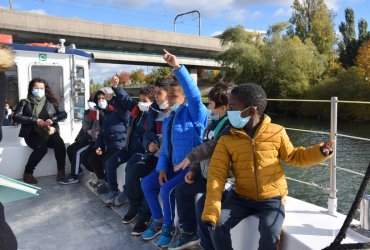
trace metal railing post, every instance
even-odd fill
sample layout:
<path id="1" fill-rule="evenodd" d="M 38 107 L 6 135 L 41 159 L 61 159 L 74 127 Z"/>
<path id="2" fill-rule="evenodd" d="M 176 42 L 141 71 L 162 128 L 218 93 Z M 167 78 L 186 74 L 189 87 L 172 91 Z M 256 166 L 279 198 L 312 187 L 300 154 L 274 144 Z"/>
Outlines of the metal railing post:
<path id="1" fill-rule="evenodd" d="M 336 165 L 337 167 L 336 158 L 336 144 L 335 144 L 333 148 L 333 155 L 331 159 L 330 160 L 330 192 L 328 200 L 328 213 L 332 215 L 336 215 L 337 211 L 337 198 L 336 177 Z M 330 133 L 330 140 L 334 140 L 337 144 L 337 118 L 338 102 L 338 98 L 336 97 L 331 97 L 331 112 Z"/>

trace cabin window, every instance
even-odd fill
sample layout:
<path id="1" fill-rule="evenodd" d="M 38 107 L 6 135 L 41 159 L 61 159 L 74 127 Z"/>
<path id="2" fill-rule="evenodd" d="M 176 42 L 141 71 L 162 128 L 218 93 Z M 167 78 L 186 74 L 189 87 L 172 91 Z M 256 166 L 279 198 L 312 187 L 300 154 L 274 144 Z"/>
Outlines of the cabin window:
<path id="1" fill-rule="evenodd" d="M 48 83 L 53 92 L 58 99 L 59 101 L 59 105 L 62 109 L 66 108 L 64 106 L 64 99 L 63 78 L 63 70 L 62 66 L 32 65 L 31 70 L 31 77 L 32 79 L 37 77 L 40 78 L 45 79 Z"/>
<path id="2" fill-rule="evenodd" d="M 81 66 L 76 66 L 76 78 L 73 89 L 73 95 L 74 119 L 77 120 L 82 120 L 84 116 L 85 108 L 85 83 L 84 85 L 85 75 L 84 68 Z"/>
<path id="3" fill-rule="evenodd" d="M 7 109 L 5 115 L 3 122 L 3 126 L 8 126 L 13 125 L 13 123 L 11 117 L 14 110 L 19 100 L 18 83 L 18 69 L 16 65 L 9 69 L 5 71 L 6 78 L 7 76 L 8 87 L 6 95 L 6 103 L 0 105 L 4 105 L 9 106 L 10 109 Z"/>

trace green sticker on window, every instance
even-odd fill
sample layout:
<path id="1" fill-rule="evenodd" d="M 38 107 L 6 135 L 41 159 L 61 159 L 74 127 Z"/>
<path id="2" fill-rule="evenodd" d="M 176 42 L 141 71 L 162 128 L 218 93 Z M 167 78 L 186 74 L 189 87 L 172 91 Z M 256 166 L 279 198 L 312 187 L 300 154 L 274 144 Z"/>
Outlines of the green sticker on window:
<path id="1" fill-rule="evenodd" d="M 47 54 L 39 54 L 39 61 L 46 61 L 47 59 Z"/>

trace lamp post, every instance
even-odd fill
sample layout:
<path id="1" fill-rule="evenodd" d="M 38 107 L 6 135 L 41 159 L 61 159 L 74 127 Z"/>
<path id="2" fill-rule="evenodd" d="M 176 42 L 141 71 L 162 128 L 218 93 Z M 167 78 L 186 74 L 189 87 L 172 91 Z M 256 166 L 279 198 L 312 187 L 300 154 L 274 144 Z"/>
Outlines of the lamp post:
<path id="1" fill-rule="evenodd" d="M 9 6 L 11 12 L 12 10 L 12 0 L 9 0 Z"/>
<path id="2" fill-rule="evenodd" d="M 199 18 L 198 26 L 199 32 L 199 37 L 201 34 L 201 15 L 199 11 L 195 10 L 193 11 L 192 11 L 180 14 L 175 17 L 174 22 L 174 32 L 176 32 L 176 21 L 178 17 L 189 14 L 193 13 L 197 13 Z"/>

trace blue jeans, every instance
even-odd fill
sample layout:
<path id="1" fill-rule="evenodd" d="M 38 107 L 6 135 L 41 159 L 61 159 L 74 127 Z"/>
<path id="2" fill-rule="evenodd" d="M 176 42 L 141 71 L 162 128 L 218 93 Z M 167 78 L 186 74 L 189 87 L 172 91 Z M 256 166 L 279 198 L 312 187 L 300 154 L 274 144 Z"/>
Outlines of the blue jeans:
<path id="1" fill-rule="evenodd" d="M 195 208 L 195 196 L 199 193 L 204 193 L 206 190 L 206 180 L 200 174 L 191 185 L 185 182 L 177 186 L 175 194 L 178 214 L 180 227 L 186 232 L 193 233 L 197 232 L 197 222 Z"/>
<path id="2" fill-rule="evenodd" d="M 197 203 L 196 210 L 196 215 L 198 226 L 198 233 L 200 237 L 200 241 L 201 239 L 200 245 L 207 250 L 213 250 L 215 249 L 207 226 L 205 225 L 201 219 L 201 217 L 203 212 L 206 196 L 206 194 L 203 194 L 199 199 Z M 226 189 L 223 193 L 221 202 L 224 202 L 230 193 L 230 191 Z"/>
<path id="3" fill-rule="evenodd" d="M 174 223 L 175 211 L 175 196 L 174 191 L 177 185 L 184 182 L 184 177 L 188 169 L 185 169 L 178 172 L 171 170 L 167 172 L 167 181 L 161 186 L 158 179 L 159 175 L 157 172 L 153 172 L 147 176 L 143 178 L 141 183 L 143 192 L 147 201 L 149 207 L 152 214 L 153 219 L 163 219 L 164 224 L 171 227 Z M 163 206 L 163 213 L 161 207 L 159 203 L 158 195 L 158 191 L 159 191 Z"/>
<path id="4" fill-rule="evenodd" d="M 131 155 L 130 151 L 129 153 L 125 148 L 116 152 L 107 159 L 104 164 L 104 167 L 107 178 L 108 185 L 111 191 L 118 191 L 117 174 L 117 169 L 121 164 L 126 163 L 129 159 Z"/>
<path id="5" fill-rule="evenodd" d="M 259 242 L 259 250 L 275 250 L 277 246 L 277 242 L 279 239 L 283 222 L 285 215 L 284 207 L 281 201 L 281 197 L 279 196 L 264 200 L 256 201 L 238 195 L 232 190 L 231 193 L 222 205 L 222 209 L 219 223 L 214 230 L 210 230 L 210 235 L 216 250 L 227 250 L 232 249 L 230 230 L 238 224 L 243 219 L 251 215 L 257 216 L 259 219 L 259 224 L 258 229 L 261 236 Z"/>

